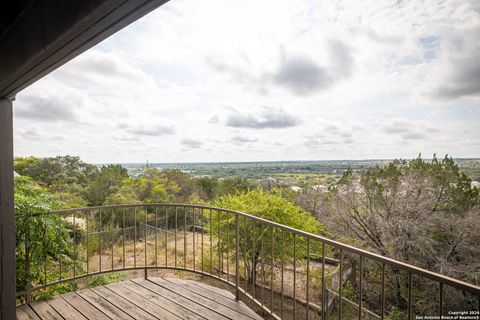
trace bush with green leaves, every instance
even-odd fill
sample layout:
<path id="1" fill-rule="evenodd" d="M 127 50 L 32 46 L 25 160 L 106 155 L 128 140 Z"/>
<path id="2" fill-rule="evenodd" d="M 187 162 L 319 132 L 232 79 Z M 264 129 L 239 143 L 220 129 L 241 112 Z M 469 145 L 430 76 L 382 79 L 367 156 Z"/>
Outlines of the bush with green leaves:
<path id="1" fill-rule="evenodd" d="M 239 211 L 294 228 L 318 235 L 323 235 L 327 233 L 325 227 L 308 213 L 278 194 L 266 192 L 258 189 L 247 192 L 223 196 L 214 201 L 213 205 L 217 207 Z M 282 251 L 281 245 L 282 237 L 281 229 L 272 227 L 249 218 L 239 216 L 240 251 L 241 259 L 244 262 L 248 281 L 252 281 L 256 275 L 258 267 L 263 264 L 265 269 L 272 262 L 280 262 Z M 218 239 L 215 252 L 222 257 L 226 258 L 226 252 L 230 253 L 229 257 L 233 259 L 235 250 L 235 214 L 212 210 L 204 212 L 208 224 L 208 228 Z M 284 244 L 284 255 L 287 262 L 294 258 L 300 260 L 306 256 L 306 239 L 301 236 L 295 236 L 289 232 L 284 232 L 283 236 Z M 295 241 L 295 257 L 293 255 Z"/>
<path id="2" fill-rule="evenodd" d="M 59 277 L 58 271 L 52 272 L 52 268 L 57 270 L 61 258 L 64 269 L 71 268 L 73 249 L 71 243 L 70 231 L 61 217 L 48 213 L 51 207 L 57 204 L 49 198 L 44 189 L 33 183 L 30 178 L 21 177 L 15 180 L 15 204 L 16 226 L 15 232 L 16 238 L 16 278 L 17 293 L 27 289 L 28 285 L 33 286 L 53 281 Z M 49 291 L 48 297 L 54 292 Z M 56 288 L 61 291 L 66 288 Z"/>

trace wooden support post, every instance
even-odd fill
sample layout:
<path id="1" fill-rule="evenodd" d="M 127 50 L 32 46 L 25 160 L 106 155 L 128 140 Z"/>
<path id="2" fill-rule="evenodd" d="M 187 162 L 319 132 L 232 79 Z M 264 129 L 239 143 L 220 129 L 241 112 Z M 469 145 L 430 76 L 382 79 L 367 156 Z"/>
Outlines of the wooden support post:
<path id="1" fill-rule="evenodd" d="M 12 105 L 12 100 L 0 98 L 0 320 L 12 320 L 16 318 L 16 299 L 15 252 L 15 227 L 14 214 L 13 165 L 13 128 Z"/>

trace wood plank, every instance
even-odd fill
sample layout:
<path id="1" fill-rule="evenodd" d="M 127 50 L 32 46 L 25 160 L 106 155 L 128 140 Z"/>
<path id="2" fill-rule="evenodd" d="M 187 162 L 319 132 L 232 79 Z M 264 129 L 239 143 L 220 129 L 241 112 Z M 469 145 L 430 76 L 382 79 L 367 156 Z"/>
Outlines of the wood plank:
<path id="1" fill-rule="evenodd" d="M 207 319 L 191 310 L 186 306 L 182 304 L 177 304 L 177 301 L 172 301 L 163 296 L 159 295 L 159 292 L 154 292 L 133 282 L 125 282 L 121 284 L 129 290 L 137 294 L 142 298 L 147 300 L 154 304 L 158 305 L 172 313 L 183 319 L 189 319 L 202 320 Z"/>
<path id="2" fill-rule="evenodd" d="M 69 304 L 63 299 L 60 297 L 58 297 L 51 300 L 47 301 L 50 306 L 57 311 L 60 315 L 66 319 L 73 320 L 87 320 L 87 318 Z"/>
<path id="3" fill-rule="evenodd" d="M 253 319 L 261 319 L 261 317 L 243 303 L 235 300 L 235 296 L 230 292 L 226 290 L 218 289 L 223 291 L 223 295 L 218 293 L 218 291 L 215 292 L 207 289 L 205 287 L 197 286 L 195 281 L 188 282 L 184 280 L 180 279 L 173 279 L 164 279 L 176 285 L 187 289 L 194 293 L 204 297 L 233 310 L 242 314 L 246 317 Z M 230 297 L 233 296 L 233 299 Z"/>
<path id="4" fill-rule="evenodd" d="M 55 320 L 63 320 L 64 318 L 59 314 L 45 301 L 36 301 L 32 303 L 31 302 L 30 306 L 41 319 L 50 320 L 50 319 Z"/>
<path id="5" fill-rule="evenodd" d="M 197 301 L 195 297 L 187 297 L 177 294 L 177 293 L 160 286 L 156 283 L 148 280 L 132 280 L 130 281 L 145 288 L 156 294 L 161 296 L 165 299 L 167 299 L 178 305 L 183 306 L 192 312 L 208 319 L 216 320 L 225 319 L 229 319 L 227 316 L 215 311 L 215 309 L 207 308 Z"/>
<path id="6" fill-rule="evenodd" d="M 110 319 L 106 315 L 86 301 L 80 296 L 77 293 L 73 292 L 71 293 L 65 294 L 61 296 L 64 300 L 78 311 L 88 319 L 96 319 L 101 320 Z"/>
<path id="7" fill-rule="evenodd" d="M 140 279 L 132 280 L 66 294 L 49 301 L 39 301 L 17 308 L 17 319 L 31 319 L 35 320 L 52 319 L 67 319 L 78 320 L 95 319 L 144 320 L 157 319 L 161 320 L 180 319 L 204 320 L 209 319 L 215 320 L 234 319 L 262 319 L 257 314 L 243 303 L 235 301 L 235 297 L 231 292 L 195 281 L 179 279 L 148 278 L 148 280 Z"/>
<path id="8" fill-rule="evenodd" d="M 217 294 L 223 295 L 228 298 L 235 300 L 235 295 L 229 291 L 224 289 L 223 289 L 210 285 L 204 283 L 199 281 L 189 280 L 185 279 L 185 280 L 182 279 L 182 281 L 184 281 L 191 283 L 195 285 L 203 288 Z M 165 279 L 170 280 L 171 278 L 167 278 Z M 178 280 L 174 278 L 173 278 L 174 280 Z"/>
<path id="9" fill-rule="evenodd" d="M 198 281 L 190 281 L 181 279 L 163 278 L 163 279 L 180 286 L 190 288 L 195 292 L 214 300 L 218 298 L 230 302 L 236 302 L 235 297 L 230 291 L 222 289 L 215 288 L 219 290 L 211 290 L 212 287 L 208 285 L 202 286 L 198 286 Z"/>
<path id="10" fill-rule="evenodd" d="M 154 312 L 149 313 L 150 309 L 145 309 L 143 310 L 128 300 L 122 297 L 108 289 L 102 286 L 100 287 L 92 288 L 91 290 L 96 293 L 120 308 L 125 312 L 137 320 L 142 319 L 149 320 L 154 318 L 157 319 L 162 319 L 157 317 Z"/>
<path id="11" fill-rule="evenodd" d="M 89 289 L 85 289 L 77 292 L 77 294 L 101 311 L 110 318 L 113 319 L 129 320 L 133 320 L 134 318 L 110 302 Z"/>
<path id="12" fill-rule="evenodd" d="M 199 295 L 193 294 L 188 290 L 172 283 L 164 279 L 156 278 L 151 278 L 149 280 L 175 293 L 184 297 L 194 299 L 198 303 L 205 307 L 217 312 L 231 319 L 236 319 L 244 317 L 239 311 L 241 308 L 238 303 L 236 309 L 232 309 L 224 306 L 216 302 Z"/>
<path id="13" fill-rule="evenodd" d="M 16 318 L 19 320 L 41 320 L 36 314 L 29 306 L 30 305 L 22 305 L 16 309 Z"/>
<path id="14" fill-rule="evenodd" d="M 175 313 L 182 318 L 197 319 L 210 319 L 208 318 L 217 319 L 218 315 L 209 311 L 208 309 L 202 310 L 198 310 L 197 306 L 189 300 L 171 293 L 171 292 L 152 283 L 148 283 L 148 285 L 141 285 L 130 280 L 131 283 L 125 283 L 124 285 L 128 286 L 132 291 L 139 290 L 139 294 L 143 295 L 145 298 L 150 299 L 156 303 L 163 303 L 165 308 L 171 310 L 171 312 Z M 221 319 L 225 319 L 223 316 Z"/>
<path id="15" fill-rule="evenodd" d="M 112 284 L 107 286 L 107 288 L 116 294 L 130 301 L 136 305 L 144 310 L 148 310 L 154 313 L 158 318 L 167 320 L 170 319 L 181 319 L 182 317 L 177 316 L 177 313 L 174 313 L 172 309 L 166 307 L 165 300 L 159 299 L 158 303 L 154 303 L 149 299 L 147 299 L 136 291 L 129 287 L 124 285 L 123 281 L 122 283 Z"/>
<path id="16" fill-rule="evenodd" d="M 181 300 L 182 297 L 176 297 L 181 299 L 178 302 L 178 299 L 170 299 L 166 296 L 162 295 L 161 291 L 153 291 L 137 283 L 130 281 L 130 283 L 123 283 L 128 289 L 139 294 L 143 298 L 148 300 L 153 303 L 160 305 L 172 313 L 183 319 L 188 319 L 203 320 L 207 319 L 204 314 L 195 311 L 191 309 L 191 306 L 185 304 L 180 302 L 189 302 Z"/>

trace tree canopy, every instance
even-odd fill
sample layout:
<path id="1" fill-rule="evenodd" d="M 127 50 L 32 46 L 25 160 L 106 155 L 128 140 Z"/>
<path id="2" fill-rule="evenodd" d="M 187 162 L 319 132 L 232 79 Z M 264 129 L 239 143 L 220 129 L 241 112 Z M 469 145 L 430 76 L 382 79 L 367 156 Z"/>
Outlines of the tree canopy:
<path id="1" fill-rule="evenodd" d="M 78 184 L 84 186 L 93 178 L 98 174 L 98 169 L 95 165 L 88 164 L 80 160 L 79 156 L 60 156 L 49 158 L 36 158 L 32 157 L 26 158 L 15 158 L 15 170 L 21 175 L 30 177 L 34 180 L 49 185 L 54 183 L 61 184 Z"/>
<path id="2" fill-rule="evenodd" d="M 282 197 L 279 193 L 265 192 L 258 188 L 247 192 L 223 196 L 215 200 L 213 204 L 217 207 L 239 211 L 308 232 L 323 235 L 327 233 L 325 227 L 309 213 L 304 211 L 295 204 Z M 250 219 L 239 217 L 239 232 L 246 235 L 240 246 L 241 256 L 245 261 L 247 278 L 251 281 L 255 276 L 259 264 L 272 260 L 277 261 L 281 258 L 281 230 L 277 228 L 272 228 Z M 232 239 L 235 232 L 235 217 L 231 214 L 214 211 L 209 228 L 214 232 L 219 234 L 220 240 L 216 248 L 222 253 L 234 250 L 235 243 Z M 294 242 L 292 233 L 285 232 L 284 237 L 284 251 L 287 257 L 293 257 L 293 250 Z M 296 237 L 296 258 L 306 256 L 305 245 L 306 239 L 302 237 Z M 272 242 L 277 245 L 273 245 L 273 257 L 270 249 L 265 249 L 259 244 L 265 244 L 266 248 L 270 248 Z M 211 221 L 209 215 L 206 221 Z"/>

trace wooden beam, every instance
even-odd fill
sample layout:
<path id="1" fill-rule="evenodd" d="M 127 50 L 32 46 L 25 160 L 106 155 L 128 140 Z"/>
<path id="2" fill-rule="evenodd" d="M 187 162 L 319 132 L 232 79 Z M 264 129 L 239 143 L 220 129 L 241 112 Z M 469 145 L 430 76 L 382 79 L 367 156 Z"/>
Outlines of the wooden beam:
<path id="1" fill-rule="evenodd" d="M 168 1 L 169 0 L 86 0 L 76 1 L 54 0 L 39 0 L 30 2 L 13 24 L 0 39 L 0 97 L 13 97 L 21 90 L 108 37 Z"/>
<path id="2" fill-rule="evenodd" d="M 14 207 L 14 191 L 13 183 L 14 179 L 13 168 L 13 129 L 12 106 L 12 101 L 7 99 L 0 99 L 0 320 L 15 320 L 16 296 L 15 254 L 15 230 Z"/>

